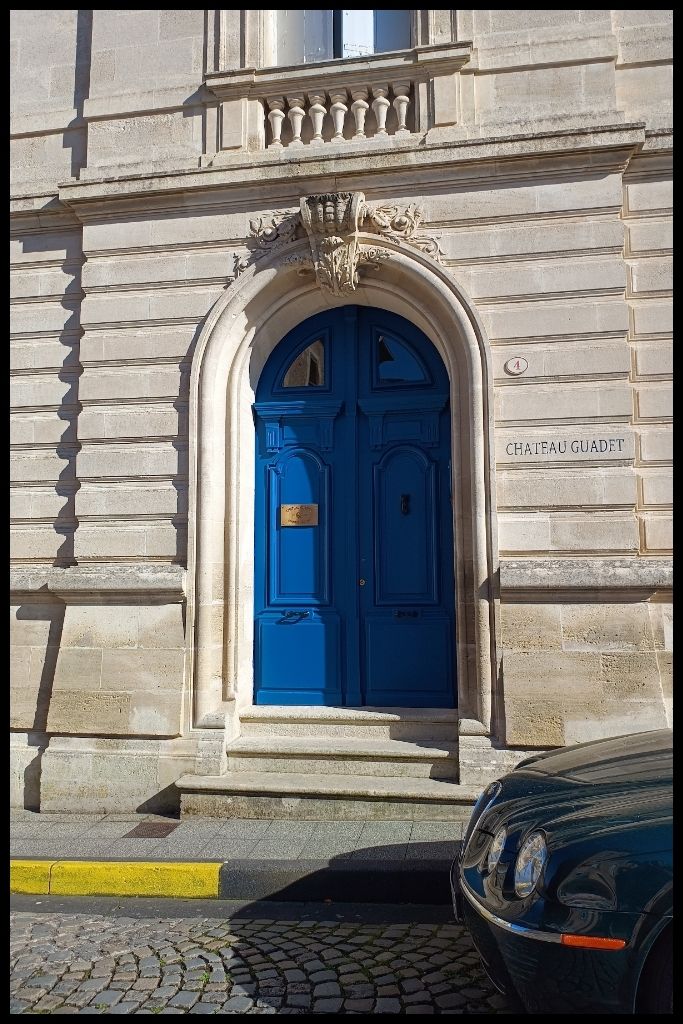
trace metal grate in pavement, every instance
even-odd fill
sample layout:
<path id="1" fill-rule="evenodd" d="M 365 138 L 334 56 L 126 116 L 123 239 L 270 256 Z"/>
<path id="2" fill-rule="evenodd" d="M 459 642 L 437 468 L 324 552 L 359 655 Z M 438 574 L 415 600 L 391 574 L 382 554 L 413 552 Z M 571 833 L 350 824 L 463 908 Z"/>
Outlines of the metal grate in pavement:
<path id="1" fill-rule="evenodd" d="M 163 822 L 142 822 L 134 827 L 132 830 L 125 834 L 124 838 L 165 838 L 174 830 L 178 827 L 179 822 L 173 822 L 169 823 Z"/>

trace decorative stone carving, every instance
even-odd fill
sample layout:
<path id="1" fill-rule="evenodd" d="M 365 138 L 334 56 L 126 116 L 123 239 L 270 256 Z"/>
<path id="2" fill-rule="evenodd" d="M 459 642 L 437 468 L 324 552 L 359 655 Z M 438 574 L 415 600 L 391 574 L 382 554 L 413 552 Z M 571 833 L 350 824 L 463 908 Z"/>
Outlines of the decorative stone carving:
<path id="1" fill-rule="evenodd" d="M 300 202 L 301 220 L 309 239 L 317 280 L 322 288 L 336 294 L 347 294 L 354 291 L 358 283 L 357 267 L 358 261 L 358 231 L 365 209 L 365 195 L 359 192 L 339 192 L 313 195 L 302 198 Z"/>
<path id="2" fill-rule="evenodd" d="M 361 245 L 358 240 L 359 230 L 374 232 L 383 237 L 418 248 L 438 261 L 442 253 L 435 239 L 416 233 L 423 217 L 423 210 L 418 204 L 411 204 L 403 210 L 397 205 L 385 204 L 372 209 L 366 202 L 362 192 L 338 192 L 312 195 L 300 199 L 300 210 L 266 214 L 250 221 L 251 247 L 247 255 L 234 255 L 234 280 L 252 264 L 297 238 L 308 237 L 311 255 L 293 254 L 285 256 L 283 263 L 298 265 L 300 274 L 315 272 L 320 287 L 337 295 L 351 294 L 359 284 L 358 267 L 364 265 L 371 269 L 379 269 L 382 261 L 390 257 L 390 253 L 380 245 Z"/>
<path id="3" fill-rule="evenodd" d="M 234 279 L 242 273 L 252 264 L 272 252 L 274 248 L 279 247 L 294 239 L 300 226 L 299 213 L 290 212 L 281 213 L 272 213 L 250 220 L 250 230 L 253 242 L 251 250 L 248 254 L 241 256 L 234 254 L 233 259 L 233 267 Z"/>
<path id="4" fill-rule="evenodd" d="M 434 238 L 417 235 L 416 232 L 424 216 L 423 208 L 417 204 L 412 203 L 402 213 L 398 205 L 387 204 L 372 209 L 367 207 L 367 218 L 374 229 L 383 236 L 398 241 L 406 242 L 420 249 L 438 261 L 443 254 Z"/>

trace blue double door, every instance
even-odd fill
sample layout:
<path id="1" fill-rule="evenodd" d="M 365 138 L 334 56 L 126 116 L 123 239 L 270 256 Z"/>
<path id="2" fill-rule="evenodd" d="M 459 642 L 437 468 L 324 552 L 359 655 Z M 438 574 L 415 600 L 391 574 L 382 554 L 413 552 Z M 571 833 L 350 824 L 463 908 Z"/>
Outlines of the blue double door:
<path id="1" fill-rule="evenodd" d="M 453 707 L 455 702 L 453 537 L 450 492 L 450 422 L 448 378 L 442 360 L 425 335 L 403 318 L 380 310 L 349 306 L 314 316 L 289 333 L 272 353 L 260 377 L 254 409 L 256 427 L 255 552 L 255 697 L 257 704 L 351 706 Z"/>

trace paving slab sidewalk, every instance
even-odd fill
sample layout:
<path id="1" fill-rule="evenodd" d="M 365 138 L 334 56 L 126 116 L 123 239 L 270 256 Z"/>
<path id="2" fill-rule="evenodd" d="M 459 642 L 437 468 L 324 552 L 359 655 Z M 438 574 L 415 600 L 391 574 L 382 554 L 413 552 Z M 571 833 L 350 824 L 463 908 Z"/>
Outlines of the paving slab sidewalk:
<path id="1" fill-rule="evenodd" d="M 349 902 L 448 903 L 449 897 L 448 870 L 467 822 L 415 821 L 325 821 L 189 818 L 181 820 L 158 815 L 41 813 L 19 810 L 11 813 L 10 832 L 11 883 L 13 891 L 67 895 L 154 895 L 227 899 L 326 900 Z"/>

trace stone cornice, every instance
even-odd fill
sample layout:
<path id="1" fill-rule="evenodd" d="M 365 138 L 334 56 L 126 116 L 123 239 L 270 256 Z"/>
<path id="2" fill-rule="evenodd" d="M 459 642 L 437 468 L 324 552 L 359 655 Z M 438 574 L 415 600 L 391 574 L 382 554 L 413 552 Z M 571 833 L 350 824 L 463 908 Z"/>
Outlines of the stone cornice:
<path id="1" fill-rule="evenodd" d="M 245 188 L 254 202 L 260 203 L 259 188 L 263 188 L 272 204 L 274 185 L 286 196 L 305 194 L 310 181 L 318 184 L 324 179 L 334 179 L 335 188 L 355 188 L 373 174 L 373 187 L 390 188 L 392 174 L 399 174 L 403 182 L 407 169 L 414 171 L 423 185 L 428 176 L 449 173 L 459 182 L 478 178 L 481 164 L 496 162 L 497 185 L 506 175 L 517 180 L 531 179 L 551 171 L 555 160 L 564 167 L 566 158 L 585 153 L 584 162 L 571 161 L 571 175 L 620 172 L 644 142 L 643 123 L 599 126 L 587 129 L 469 139 L 453 138 L 453 130 L 445 129 L 386 142 L 344 147 L 334 146 L 326 150 L 271 150 L 228 156 L 221 165 L 197 169 L 66 182 L 59 186 L 59 199 L 84 219 L 131 205 L 187 205 L 191 197 Z M 545 165 L 539 169 L 538 160 L 542 159 Z"/>
<path id="2" fill-rule="evenodd" d="M 671 590 L 673 585 L 673 558 L 647 557 L 640 558 L 606 557 L 550 557 L 539 558 L 500 558 L 500 588 L 502 592 L 517 591 L 594 591 Z"/>
<path id="3" fill-rule="evenodd" d="M 220 99 L 251 96 L 255 97 L 280 93 L 291 93 L 299 89 L 308 90 L 322 85 L 328 90 L 340 82 L 425 78 L 434 74 L 444 75 L 459 71 L 470 58 L 472 47 L 470 41 L 418 47 L 414 49 L 373 55 L 368 57 L 347 58 L 342 62 L 337 59 L 318 62 L 308 65 L 271 68 L 244 68 L 226 72 L 213 72 L 206 75 L 204 85 Z"/>
<path id="4" fill-rule="evenodd" d="M 184 600 L 186 571 L 182 566 L 170 564 L 124 564 L 108 563 L 104 565 L 82 565 L 65 568 L 46 566 L 13 566 L 10 571 L 10 592 L 13 598 L 20 599 L 25 595 L 33 600 L 37 598 L 56 599 L 75 603 L 85 600 L 106 600 L 110 602 L 114 599 L 127 601 L 139 599 L 154 600 L 176 603 Z"/>
<path id="5" fill-rule="evenodd" d="M 30 196 L 18 197 L 10 200 L 10 232 L 12 236 L 35 230 L 46 231 L 66 231 L 80 228 L 81 223 L 73 210 L 61 202 L 55 189 L 54 193 L 41 192 Z"/>

